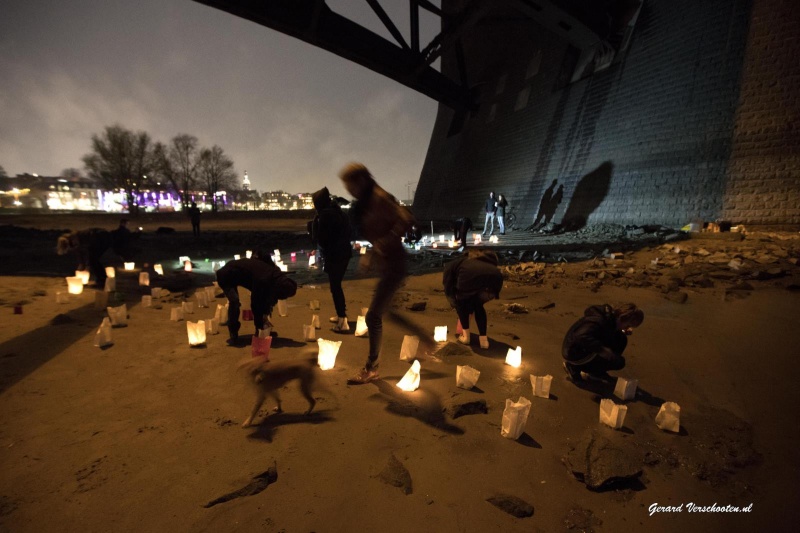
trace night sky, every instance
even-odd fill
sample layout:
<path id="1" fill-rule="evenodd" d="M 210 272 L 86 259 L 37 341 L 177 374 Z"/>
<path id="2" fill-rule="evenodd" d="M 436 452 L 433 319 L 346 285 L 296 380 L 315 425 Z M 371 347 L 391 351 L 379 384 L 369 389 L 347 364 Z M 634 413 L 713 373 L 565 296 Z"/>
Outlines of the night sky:
<path id="1" fill-rule="evenodd" d="M 382 185 L 402 200 L 417 184 L 436 113 L 435 101 L 372 71 L 293 38 L 190 0 L 87 1 L 51 2 L 23 0 L 0 0 L 0 163 L 9 175 L 27 172 L 54 176 L 70 166 L 83 170 L 81 157 L 89 151 L 91 136 L 116 123 L 130 129 L 147 131 L 155 140 L 167 142 L 177 133 L 195 134 L 203 146 L 220 145 L 233 159 L 239 176 L 246 170 L 254 188 L 261 191 L 282 189 L 292 193 L 313 191 L 326 184 L 334 194 L 346 195 L 335 174 L 343 164 L 354 159 L 367 165 Z M 329 7 L 382 35 L 389 36 L 364 0 L 328 0 Z M 408 41 L 408 2 L 393 0 L 382 2 Z M 439 19 L 422 11 L 422 47 L 436 34 Z"/>

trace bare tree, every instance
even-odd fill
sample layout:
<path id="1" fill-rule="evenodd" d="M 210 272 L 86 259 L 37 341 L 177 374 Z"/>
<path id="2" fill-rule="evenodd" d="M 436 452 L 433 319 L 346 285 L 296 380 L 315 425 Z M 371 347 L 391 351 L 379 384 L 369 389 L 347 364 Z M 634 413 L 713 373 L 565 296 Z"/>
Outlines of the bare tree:
<path id="1" fill-rule="evenodd" d="M 80 170 L 76 168 L 66 168 L 61 171 L 60 176 L 61 177 L 70 179 L 81 178 L 82 174 Z"/>
<path id="2" fill-rule="evenodd" d="M 197 166 L 199 161 L 198 140 L 195 136 L 184 134 L 177 134 L 171 141 L 166 154 L 166 162 L 165 175 L 175 189 L 181 196 L 183 208 L 188 208 L 191 189 L 195 189 L 197 182 Z"/>
<path id="3" fill-rule="evenodd" d="M 107 126 L 101 136 L 92 135 L 92 152 L 82 157 L 85 167 L 89 176 L 97 180 L 110 190 L 119 189 L 125 194 L 128 210 L 132 214 L 136 214 L 138 210 L 138 200 L 142 179 L 145 174 L 149 173 L 154 164 L 151 139 L 147 133 L 142 131 L 135 133 L 119 125 Z"/>
<path id="4" fill-rule="evenodd" d="M 211 199 L 213 212 L 217 212 L 217 192 L 236 186 L 236 174 L 233 169 L 234 163 L 224 152 L 222 148 L 215 144 L 212 148 L 205 148 L 201 150 L 198 165 L 198 172 L 200 185 Z"/>

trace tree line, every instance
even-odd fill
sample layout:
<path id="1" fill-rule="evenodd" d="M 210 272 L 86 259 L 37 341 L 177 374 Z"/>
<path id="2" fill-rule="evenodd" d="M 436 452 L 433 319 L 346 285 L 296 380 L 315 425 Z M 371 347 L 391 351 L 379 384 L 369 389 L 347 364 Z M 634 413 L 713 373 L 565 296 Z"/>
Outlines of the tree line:
<path id="1" fill-rule="evenodd" d="M 196 137 L 188 134 L 177 134 L 167 144 L 153 141 L 148 133 L 141 131 L 135 132 L 118 125 L 106 126 L 102 133 L 93 135 L 91 139 L 91 151 L 82 158 L 88 176 L 96 180 L 108 189 L 119 189 L 125 196 L 130 214 L 138 213 L 138 199 L 142 190 L 171 188 L 179 195 L 184 209 L 191 203 L 190 193 L 203 191 L 210 199 L 213 211 L 217 210 L 217 192 L 236 188 L 238 184 L 233 162 L 217 144 L 209 148 L 200 146 Z"/>

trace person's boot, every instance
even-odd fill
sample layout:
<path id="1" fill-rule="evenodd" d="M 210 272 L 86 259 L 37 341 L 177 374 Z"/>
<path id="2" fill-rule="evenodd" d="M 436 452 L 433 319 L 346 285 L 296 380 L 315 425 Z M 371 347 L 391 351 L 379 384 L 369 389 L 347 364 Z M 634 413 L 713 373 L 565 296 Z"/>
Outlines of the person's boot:
<path id="1" fill-rule="evenodd" d="M 231 329 L 229 327 L 229 338 L 227 342 L 228 346 L 238 346 L 239 342 L 238 329 L 237 330 Z"/>
<path id="2" fill-rule="evenodd" d="M 464 329 L 461 334 L 456 337 L 457 342 L 461 344 L 468 345 L 470 344 L 470 333 L 469 329 Z"/>
<path id="3" fill-rule="evenodd" d="M 483 349 L 488 349 L 489 347 L 489 343 L 488 336 L 484 335 L 479 337 L 480 348 Z"/>

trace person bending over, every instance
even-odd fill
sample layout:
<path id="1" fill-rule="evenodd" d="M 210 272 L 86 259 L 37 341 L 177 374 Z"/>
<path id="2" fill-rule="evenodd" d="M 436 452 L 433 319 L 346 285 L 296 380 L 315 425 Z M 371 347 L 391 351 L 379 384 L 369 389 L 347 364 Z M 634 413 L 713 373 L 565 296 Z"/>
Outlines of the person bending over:
<path id="1" fill-rule="evenodd" d="M 584 316 L 572 325 L 565 336 L 562 347 L 563 366 L 570 380 L 577 381 L 582 380 L 581 372 L 598 379 L 605 380 L 611 379 L 606 372 L 619 370 L 625 367 L 625 359 L 623 353 L 627 345 L 627 336 L 631 335 L 633 329 L 641 325 L 644 319 L 644 313 L 635 304 L 629 303 L 616 308 L 607 304 L 590 306 L 584 311 Z"/>
<path id="2" fill-rule="evenodd" d="M 58 255 L 64 255 L 71 252 L 75 254 L 78 261 L 77 270 L 89 269 L 98 287 L 103 287 L 105 283 L 106 273 L 104 268 L 100 261 L 101 257 L 113 244 L 113 239 L 111 233 L 98 227 L 62 234 L 58 239 L 56 251 Z"/>

